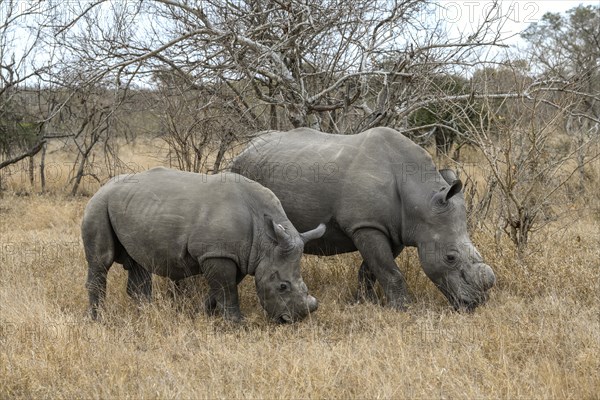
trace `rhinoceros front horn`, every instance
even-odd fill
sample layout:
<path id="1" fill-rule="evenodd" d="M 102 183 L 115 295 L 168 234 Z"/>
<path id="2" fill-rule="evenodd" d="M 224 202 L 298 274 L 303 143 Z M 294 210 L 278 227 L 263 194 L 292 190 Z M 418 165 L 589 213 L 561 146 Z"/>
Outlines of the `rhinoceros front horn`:
<path id="1" fill-rule="evenodd" d="M 482 286 L 483 290 L 486 291 L 488 290 L 495 285 L 496 279 L 495 275 L 491 267 L 486 264 L 482 264 L 479 271 L 480 279 Z"/>
<path id="2" fill-rule="evenodd" d="M 322 223 L 320 223 L 318 227 L 312 230 L 302 233 L 300 233 L 300 236 L 304 244 L 312 240 L 317 239 L 323 236 L 326 230 L 326 225 Z"/>

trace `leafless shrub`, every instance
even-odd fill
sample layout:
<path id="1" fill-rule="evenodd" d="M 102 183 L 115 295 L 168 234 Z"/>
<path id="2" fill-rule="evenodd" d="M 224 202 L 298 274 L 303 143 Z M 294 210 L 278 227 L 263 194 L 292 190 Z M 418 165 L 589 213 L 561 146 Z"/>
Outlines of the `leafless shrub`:
<path id="1" fill-rule="evenodd" d="M 261 121 L 244 116 L 243 109 L 240 105 L 241 99 L 226 85 L 220 82 L 201 85 L 190 83 L 191 79 L 185 79 L 176 73 L 162 70 L 156 77 L 158 89 L 153 95 L 160 122 L 162 139 L 167 143 L 169 150 L 169 165 L 173 165 L 182 170 L 197 172 L 218 172 L 224 165 L 226 153 L 236 144 L 243 144 L 249 133 L 258 130 Z"/>
<path id="2" fill-rule="evenodd" d="M 590 138 L 581 144 L 580 139 L 563 133 L 564 120 L 572 115 L 573 109 L 569 98 L 564 96 L 558 98 L 544 90 L 537 91 L 533 82 L 519 99 L 512 101 L 508 99 L 494 101 L 492 95 L 485 97 L 481 103 L 481 113 L 477 124 L 465 115 L 463 121 L 470 126 L 468 133 L 470 142 L 478 148 L 485 161 L 485 168 L 488 172 L 486 189 L 479 197 L 480 205 L 474 209 L 480 218 L 488 212 L 493 196 L 498 231 L 508 236 L 520 252 L 526 248 L 531 234 L 539 230 L 549 222 L 558 219 L 569 208 L 564 206 L 573 200 L 573 176 L 600 155 L 592 144 L 597 143 L 597 138 Z M 589 155 L 582 166 L 578 161 L 578 155 L 581 151 Z M 561 141 L 569 145 L 556 146 Z"/>

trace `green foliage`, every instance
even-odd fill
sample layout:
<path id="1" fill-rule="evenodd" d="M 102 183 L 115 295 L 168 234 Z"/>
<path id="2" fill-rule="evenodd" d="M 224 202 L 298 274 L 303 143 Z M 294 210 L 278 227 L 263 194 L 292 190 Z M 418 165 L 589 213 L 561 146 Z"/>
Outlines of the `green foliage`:
<path id="1" fill-rule="evenodd" d="M 563 15 L 556 13 L 546 13 L 539 22 L 532 24 L 521 36 L 530 43 L 539 60 L 546 69 L 559 69 L 564 73 L 574 73 L 579 74 L 593 70 L 598 74 L 598 60 L 600 56 L 600 6 L 586 6 L 581 5 L 568 11 Z"/>
<path id="2" fill-rule="evenodd" d="M 530 43 L 530 50 L 545 79 L 551 82 L 556 82 L 555 90 L 567 90 L 554 96 L 564 98 L 570 95 L 566 102 L 568 115 L 565 122 L 566 129 L 571 133 L 579 136 L 580 142 L 586 135 L 597 136 L 600 111 L 600 5 L 592 6 L 579 5 L 563 15 L 554 13 L 548 13 L 544 15 L 540 22 L 532 24 L 521 36 Z M 584 153 L 580 151 L 580 165 L 585 157 Z M 582 142 L 577 145 L 582 149 Z"/>
<path id="3" fill-rule="evenodd" d="M 481 106 L 472 99 L 458 101 L 451 97 L 469 94 L 471 90 L 471 81 L 456 75 L 438 75 L 432 79 L 427 86 L 429 93 L 429 97 L 450 97 L 445 101 L 434 102 L 425 107 L 419 108 L 408 117 L 408 123 L 411 128 L 424 127 L 424 131 L 431 129 L 431 125 L 436 124 L 434 135 L 437 151 L 448 154 L 453 144 L 460 140 L 458 132 L 467 133 L 469 126 L 480 118 L 481 112 Z"/>

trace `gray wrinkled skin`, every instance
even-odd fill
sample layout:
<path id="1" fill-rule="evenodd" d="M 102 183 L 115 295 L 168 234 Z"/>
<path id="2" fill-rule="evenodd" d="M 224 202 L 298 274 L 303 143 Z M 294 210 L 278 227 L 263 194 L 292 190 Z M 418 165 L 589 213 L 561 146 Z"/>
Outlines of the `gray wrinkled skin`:
<path id="1" fill-rule="evenodd" d="M 252 181 L 234 174 L 209 176 L 160 168 L 155 168 L 142 173 L 115 177 L 100 189 L 89 202 L 85 210 L 82 225 L 82 236 L 89 269 L 87 283 L 92 318 L 96 319 L 98 308 L 105 295 L 107 273 L 113 262 L 122 264 L 128 271 L 127 293 L 133 297 L 151 299 L 151 274 L 168 277 L 175 281 L 201 273 L 207 278 L 210 290 L 206 303 L 207 312 L 222 312 L 225 318 L 236 322 L 242 319 L 239 307 L 237 285 L 246 274 L 254 276 L 259 300 L 268 315 L 275 322 L 291 322 L 302 319 L 317 308 L 317 300 L 310 295 L 300 273 L 300 260 L 305 242 L 320 237 L 324 232 L 324 225 L 303 234 L 298 233 L 286 216 L 279 201 L 271 191 Z"/>
<path id="2" fill-rule="evenodd" d="M 364 259 L 359 271 L 359 296 L 376 300 L 373 287 L 376 280 L 382 285 L 389 306 L 404 310 L 409 295 L 406 283 L 394 260 L 405 246 L 416 246 L 424 271 L 456 309 L 473 309 L 487 299 L 486 292 L 496 283 L 494 274 L 471 242 L 466 225 L 466 213 L 461 183 L 451 170 L 438 171 L 427 152 L 397 131 L 387 128 L 375 128 L 356 135 L 340 135 L 326 134 L 305 127 L 286 132 L 268 132 L 256 138 L 232 163 L 232 170 L 259 182 L 273 191 L 280 200 L 290 220 L 299 229 L 306 229 L 322 221 L 327 221 L 327 233 L 321 238 L 307 245 L 303 251 L 310 254 L 331 255 L 358 250 Z"/>

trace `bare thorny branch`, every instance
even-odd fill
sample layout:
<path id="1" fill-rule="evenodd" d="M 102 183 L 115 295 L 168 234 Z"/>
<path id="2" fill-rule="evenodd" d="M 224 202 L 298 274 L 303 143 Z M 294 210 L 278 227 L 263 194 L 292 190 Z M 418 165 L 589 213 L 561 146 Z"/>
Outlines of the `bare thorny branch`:
<path id="1" fill-rule="evenodd" d="M 396 105 L 420 103 L 418 86 L 406 91 L 414 75 L 466 62 L 471 51 L 481 47 L 498 45 L 497 36 L 487 42 L 491 17 L 471 36 L 448 42 L 434 33 L 420 41 L 402 39 L 410 36 L 427 5 L 424 0 L 415 0 L 400 2 L 349 0 L 342 2 L 317 2 L 313 3 L 264 1 L 249 2 L 153 0 L 145 10 L 146 17 L 167 19 L 164 30 L 157 30 L 144 40 L 131 37 L 129 42 L 120 43 L 119 51 L 108 45 L 102 58 L 94 54 L 95 71 L 89 79 L 98 80 L 115 70 L 126 73 L 129 66 L 138 65 L 137 73 L 145 73 L 150 65 L 157 66 L 169 59 L 168 64 L 194 73 L 195 81 L 212 80 L 218 77 L 231 83 L 243 81 L 252 88 L 255 97 L 265 105 L 274 106 L 292 126 L 311 126 L 323 129 L 320 121 L 331 120 L 334 126 L 352 126 L 354 115 L 363 115 L 361 128 L 402 119 L 414 107 Z M 80 14 L 58 31 L 64 33 L 69 27 L 74 30 L 74 21 L 82 19 Z M 374 109 L 370 108 L 368 99 L 375 95 L 381 100 Z M 141 18 L 136 10 L 129 18 Z M 88 6 L 81 13 L 90 13 L 93 8 Z M 67 39 L 61 45 L 70 46 Z M 139 68 L 144 62 L 147 68 Z"/>
<path id="2" fill-rule="evenodd" d="M 48 87 L 64 88 L 60 103 L 39 121 L 53 122 L 74 98 L 75 87 L 99 87 L 114 94 L 114 110 L 124 103 L 129 90 L 137 84 L 155 89 L 161 85 L 173 85 L 184 91 L 210 93 L 208 97 L 227 111 L 219 115 L 227 120 L 236 115 L 233 132 L 237 139 L 243 130 L 282 129 L 297 126 L 307 126 L 338 133 L 351 133 L 378 125 L 387 125 L 413 132 L 416 128 L 406 121 L 419 110 L 464 110 L 464 115 L 421 125 L 415 136 L 426 138 L 441 130 L 460 138 L 463 143 L 488 145 L 496 140 L 490 133 L 492 111 L 471 126 L 480 136 L 463 127 L 461 120 L 468 119 L 469 107 L 478 102 L 500 102 L 504 108 L 508 101 L 533 104 L 537 110 L 543 103 L 573 118 L 583 117 L 597 124 L 600 117 L 580 107 L 571 107 L 553 94 L 570 94 L 597 104 L 598 94 L 580 87 L 573 76 L 543 76 L 528 81 L 520 87 L 496 91 L 481 90 L 473 85 L 468 91 L 452 92 L 437 83 L 440 76 L 464 75 L 468 81 L 479 69 L 498 65 L 498 61 L 486 51 L 503 46 L 499 30 L 493 28 L 500 18 L 491 7 L 474 32 L 458 34 L 451 41 L 442 21 L 429 18 L 427 14 L 435 4 L 424 0 L 392 1 L 353 0 L 316 2 L 263 0 L 226 1 L 222 0 L 164 0 L 130 1 L 119 4 L 100 0 L 93 2 L 69 2 L 69 10 L 52 14 L 40 10 L 46 19 L 39 26 L 35 47 L 41 44 L 52 50 L 51 63 L 9 81 L 19 83 L 35 76 Z M 185 119 L 180 114 L 170 116 L 170 132 L 201 135 L 201 119 Z M 0 26 L 4 30 L 18 18 L 11 13 Z M 10 71 L 12 65 L 2 52 L 2 71 Z M 510 182 L 502 183 L 500 172 L 496 177 L 502 190 L 510 191 Z M 499 163 L 499 154 L 491 153 L 486 156 L 489 163 Z M 178 78 L 167 82 L 157 78 L 160 74 Z M 205 141 L 189 142 L 196 150 Z M 187 131 L 174 125 L 188 123 Z M 2 73 L 2 79 L 9 80 L 9 74 Z M 576 149 L 584 148 L 588 142 L 583 142 Z M 522 208 L 521 200 L 512 201 Z"/>

